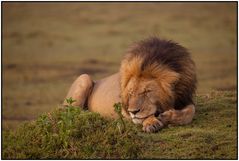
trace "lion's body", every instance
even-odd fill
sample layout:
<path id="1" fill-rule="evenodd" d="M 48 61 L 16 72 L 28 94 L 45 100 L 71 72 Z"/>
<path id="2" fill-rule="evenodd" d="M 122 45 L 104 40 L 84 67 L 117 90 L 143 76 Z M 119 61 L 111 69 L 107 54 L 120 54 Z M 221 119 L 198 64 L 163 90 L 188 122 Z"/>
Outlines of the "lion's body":
<path id="1" fill-rule="evenodd" d="M 190 123 L 192 121 L 195 111 L 195 107 L 193 101 L 193 97 L 196 87 L 196 77 L 195 66 L 186 49 L 176 43 L 155 38 L 151 38 L 143 41 L 141 41 L 132 46 L 121 63 L 120 72 L 99 81 L 93 82 L 88 75 L 80 76 L 73 84 L 67 96 L 77 100 L 75 105 L 85 106 L 86 105 L 90 111 L 97 112 L 104 116 L 113 118 L 117 117 L 113 107 L 114 103 L 121 102 L 123 105 L 123 109 L 122 114 L 127 118 L 131 118 L 134 123 L 138 123 L 143 125 L 143 130 L 147 132 L 153 132 L 157 131 L 168 124 L 174 124 L 181 125 Z"/>
<path id="2" fill-rule="evenodd" d="M 91 94 L 88 99 L 88 109 L 93 112 L 97 112 L 101 114 L 103 116 L 114 118 L 118 117 L 114 111 L 114 104 L 118 102 L 121 102 L 120 93 L 120 84 L 119 79 L 120 81 L 119 74 L 120 73 L 115 73 L 117 74 L 112 75 L 101 80 L 95 82 Z"/>

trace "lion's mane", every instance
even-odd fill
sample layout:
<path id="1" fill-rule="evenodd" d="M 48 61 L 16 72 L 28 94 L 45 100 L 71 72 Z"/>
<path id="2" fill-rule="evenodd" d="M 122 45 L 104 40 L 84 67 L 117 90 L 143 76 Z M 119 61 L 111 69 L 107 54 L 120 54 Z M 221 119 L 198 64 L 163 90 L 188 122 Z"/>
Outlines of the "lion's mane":
<path id="1" fill-rule="evenodd" d="M 172 41 L 163 40 L 156 37 L 151 37 L 151 38 L 138 42 L 132 45 L 125 56 L 121 64 L 120 73 L 121 95 L 123 103 L 127 102 L 127 92 L 126 88 L 127 84 L 132 77 L 142 77 L 149 78 L 157 80 L 160 88 L 158 89 L 160 94 L 161 102 L 159 103 L 163 106 L 172 106 L 176 109 L 181 109 L 189 104 L 193 104 L 193 96 L 195 92 L 196 88 L 196 78 L 195 67 L 194 63 L 191 58 L 189 52 L 185 48 L 178 44 Z"/>

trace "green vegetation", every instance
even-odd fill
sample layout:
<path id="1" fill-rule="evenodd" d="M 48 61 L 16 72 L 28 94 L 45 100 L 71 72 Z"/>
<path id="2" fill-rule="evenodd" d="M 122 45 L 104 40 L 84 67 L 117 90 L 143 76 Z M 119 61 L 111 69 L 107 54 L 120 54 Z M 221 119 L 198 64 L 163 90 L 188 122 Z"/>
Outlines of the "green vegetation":
<path id="1" fill-rule="evenodd" d="M 16 132 L 3 132 L 3 158 L 8 159 L 103 159 L 130 159 L 139 158 L 142 153 L 141 146 L 142 148 L 142 139 L 137 134 L 136 127 L 128 122 L 124 122 L 124 131 L 120 130 L 122 125 L 117 121 L 102 118 L 99 114 L 83 111 L 81 111 L 79 107 L 74 107 L 70 104 L 74 102 L 72 99 L 68 99 L 69 107 L 61 108 L 50 113 L 41 116 L 35 121 L 22 125 Z"/>
<path id="2" fill-rule="evenodd" d="M 119 103 L 115 103 L 114 105 L 114 109 L 116 113 L 117 113 L 119 117 L 118 120 L 118 125 L 119 131 L 120 131 L 124 132 L 126 129 L 126 125 L 123 119 L 123 116 L 121 112 L 122 108 L 122 105 L 119 101 Z"/>
<path id="3" fill-rule="evenodd" d="M 197 108 L 197 112 L 192 124 L 185 126 L 178 126 L 166 128 L 157 133 L 151 134 L 143 133 L 139 127 L 129 122 L 124 120 L 120 117 L 116 120 L 112 120 L 103 118 L 98 114 L 80 110 L 80 108 L 71 106 L 71 104 L 67 107 L 59 109 L 47 114 L 41 116 L 35 121 L 24 124 L 16 132 L 8 131 L 3 133 L 3 158 L 6 159 L 138 159 L 230 159 L 236 159 L 237 157 L 236 112 L 236 93 L 232 92 L 213 92 L 206 96 L 198 96 L 196 100 Z M 115 104 L 115 110 L 119 111 L 121 107 L 120 104 Z M 71 98 L 67 101 L 72 103 Z"/>

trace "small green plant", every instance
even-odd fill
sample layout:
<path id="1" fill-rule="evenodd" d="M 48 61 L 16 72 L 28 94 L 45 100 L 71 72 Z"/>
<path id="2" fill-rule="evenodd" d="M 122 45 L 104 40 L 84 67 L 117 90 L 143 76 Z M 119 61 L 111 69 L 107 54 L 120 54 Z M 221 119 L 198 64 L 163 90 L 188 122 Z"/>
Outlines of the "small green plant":
<path id="1" fill-rule="evenodd" d="M 66 98 L 66 102 L 69 104 L 66 106 L 72 106 L 73 103 L 77 101 L 72 99 L 74 98 L 71 97 L 70 98 Z"/>
<path id="2" fill-rule="evenodd" d="M 119 118 L 117 121 L 117 126 L 121 134 L 122 133 L 125 131 L 126 127 L 125 123 L 123 119 L 122 110 L 122 103 L 119 102 L 114 104 L 114 109 L 117 114 L 118 114 Z M 121 128 L 122 127 L 124 128 Z"/>

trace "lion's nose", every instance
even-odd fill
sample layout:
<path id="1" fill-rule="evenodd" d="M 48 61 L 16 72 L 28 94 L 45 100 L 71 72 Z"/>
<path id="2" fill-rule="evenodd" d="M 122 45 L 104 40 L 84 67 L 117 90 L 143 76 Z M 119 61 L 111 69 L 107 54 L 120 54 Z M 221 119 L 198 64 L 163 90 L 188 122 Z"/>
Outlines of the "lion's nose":
<path id="1" fill-rule="evenodd" d="M 131 113 L 134 114 L 134 115 L 140 111 L 140 109 L 135 109 L 137 110 L 133 109 L 135 110 L 127 110 Z"/>

